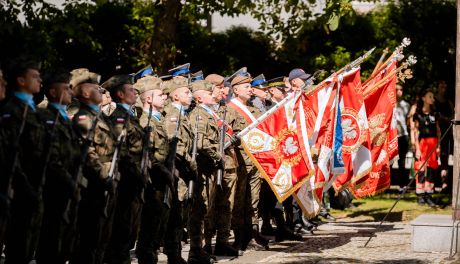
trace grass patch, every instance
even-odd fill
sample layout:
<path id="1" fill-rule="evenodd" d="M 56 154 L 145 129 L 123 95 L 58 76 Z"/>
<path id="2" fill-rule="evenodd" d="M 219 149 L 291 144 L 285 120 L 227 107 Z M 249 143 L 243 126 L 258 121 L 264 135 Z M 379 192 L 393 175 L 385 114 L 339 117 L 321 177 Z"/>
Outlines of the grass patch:
<path id="1" fill-rule="evenodd" d="M 376 196 L 352 201 L 356 208 L 343 210 L 332 210 L 331 214 L 337 218 L 351 218 L 355 220 L 368 221 L 381 221 L 387 213 L 399 196 L 398 194 L 385 193 Z M 387 217 L 386 221 L 390 222 L 401 221 L 405 222 L 410 221 L 422 214 L 451 214 L 452 210 L 447 196 L 442 194 L 433 194 L 433 201 L 440 206 L 436 208 L 431 208 L 425 205 L 423 206 L 417 204 L 417 198 L 415 193 L 406 193 L 404 196 L 393 209 L 391 214 Z"/>

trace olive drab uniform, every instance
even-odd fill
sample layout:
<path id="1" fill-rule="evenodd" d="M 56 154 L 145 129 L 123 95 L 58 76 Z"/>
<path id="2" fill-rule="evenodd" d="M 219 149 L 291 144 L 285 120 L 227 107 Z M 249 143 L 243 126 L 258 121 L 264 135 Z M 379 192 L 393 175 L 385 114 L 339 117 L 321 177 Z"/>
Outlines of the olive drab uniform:
<path id="1" fill-rule="evenodd" d="M 215 193 L 215 179 L 214 177 L 218 164 L 222 162 L 222 155 L 218 152 L 219 146 L 219 129 L 217 123 L 217 116 L 209 106 L 197 105 L 191 112 L 189 118 L 192 129 L 197 129 L 197 142 L 197 156 L 196 158 L 198 170 L 198 177 L 195 182 L 194 197 L 194 203 L 191 209 L 188 227 L 190 238 L 190 247 L 202 247 L 203 231 L 204 220 L 208 227 L 210 225 L 208 218 L 211 214 L 207 209 L 214 201 L 210 201 L 214 199 Z"/>
<path id="2" fill-rule="evenodd" d="M 73 118 L 73 125 L 79 137 L 81 146 L 86 141 L 94 124 L 95 124 L 93 143 L 89 147 L 85 163 L 83 167 L 83 176 L 87 179 L 88 183 L 87 188 L 81 190 L 81 200 L 79 206 L 78 224 L 79 234 L 79 242 L 75 251 L 75 259 L 70 263 L 79 263 L 83 264 L 102 263 L 105 249 L 110 238 L 111 224 L 113 217 L 116 194 L 113 182 L 118 179 L 118 172 L 114 173 L 115 179 L 108 179 L 112 159 L 115 148 L 115 140 L 110 123 L 107 119 L 100 111 L 98 107 L 81 103 L 80 109 Z"/>
<path id="3" fill-rule="evenodd" d="M 180 110 L 171 103 L 166 106 L 164 110 L 164 122 L 168 138 L 170 141 L 174 137 L 177 124 L 180 118 L 180 125 L 178 138 L 178 142 L 176 150 L 175 169 L 174 175 L 176 176 L 175 189 L 172 195 L 173 200 L 170 210 L 170 214 L 165 239 L 165 253 L 170 257 L 177 257 L 181 251 L 181 243 L 183 224 L 183 216 L 182 212 L 183 208 L 182 202 L 186 199 L 187 191 L 186 182 L 187 184 L 190 178 L 196 176 L 196 163 L 191 161 L 191 152 L 193 135 L 189 120 L 185 113 L 185 108 L 181 114 Z"/>
<path id="4" fill-rule="evenodd" d="M 138 119 L 129 108 L 125 109 L 122 104 L 117 104 L 115 109 L 112 114 L 108 117 L 112 125 L 115 136 L 115 139 L 119 137 L 123 130 L 126 130 L 126 136 L 123 144 L 121 147 L 121 153 L 117 167 L 120 174 L 120 181 L 117 188 L 117 198 L 113 223 L 111 239 L 108 247 L 106 250 L 105 262 L 110 263 L 130 263 L 131 261 L 129 250 L 134 246 L 138 231 L 142 206 L 142 194 L 145 184 L 141 170 L 142 142 L 144 133 Z"/>
<path id="5" fill-rule="evenodd" d="M 205 241 L 207 245 L 211 245 L 211 240 L 215 231 L 217 231 L 216 244 L 227 244 L 230 236 L 232 213 L 234 205 L 236 183 L 237 179 L 236 168 L 237 170 L 238 165 L 234 148 L 231 147 L 226 149 L 224 154 L 225 166 L 222 182 L 222 189 L 217 191 L 217 182 L 215 183 L 214 188 L 210 192 L 210 196 L 215 198 L 211 199 L 205 221 Z M 217 113 L 220 118 L 223 118 L 224 113 L 229 108 L 225 104 L 218 107 Z M 233 131 L 231 127 L 227 127 L 227 131 L 225 138 L 226 142 L 230 140 L 230 135 L 229 131 Z M 228 112 L 224 115 L 228 116 Z M 213 190 L 216 194 L 212 194 Z"/>
<path id="6" fill-rule="evenodd" d="M 144 194 L 145 203 L 142 210 L 140 231 L 137 243 L 136 252 L 139 264 L 146 264 L 157 263 L 158 259 L 157 255 L 164 237 L 169 217 L 169 208 L 163 203 L 164 193 L 166 186 L 172 186 L 174 180 L 171 174 L 166 167 L 165 164 L 169 149 L 167 134 L 163 125 L 163 118 L 159 115 L 151 115 L 149 120 L 149 113 L 144 110 L 140 118 L 140 123 L 144 130 L 148 132 L 147 125 L 151 127 L 150 132 L 150 136 L 148 149 L 149 157 L 149 164 L 148 169 L 150 180 L 147 184 Z"/>
<path id="7" fill-rule="evenodd" d="M 15 94 L 4 106 L 2 110 L 2 133 L 6 144 L 5 149 L 11 154 L 6 156 L 7 169 L 2 170 L 1 179 L 2 184 L 1 188 L 3 193 L 11 179 L 14 195 L 9 207 L 10 219 L 6 235 L 5 247 L 6 263 L 28 263 L 32 258 L 37 244 L 43 211 L 43 207 L 41 191 L 43 183 L 42 174 L 44 167 L 44 163 L 46 152 L 46 133 L 44 125 L 40 119 L 33 101 L 21 99 Z M 13 175 L 11 170 L 14 158 L 16 153 L 18 158 Z M 23 125 L 22 134 L 20 131 Z M 15 147 L 16 142 L 20 143 Z"/>
<path id="8" fill-rule="evenodd" d="M 44 123 L 46 126 L 51 141 L 55 145 L 54 150 L 50 155 L 47 167 L 43 198 L 44 204 L 44 212 L 38 248 L 36 254 L 36 263 L 64 263 L 68 260 L 72 245 L 72 241 L 71 237 L 75 237 L 75 221 L 65 222 L 63 216 L 67 208 L 69 200 L 73 198 L 75 183 L 73 178 L 78 166 L 80 154 L 78 138 L 67 115 L 63 109 L 61 113 L 54 103 L 48 103 L 47 108 L 39 110 Z M 75 217 L 67 220 L 73 220 L 77 217 Z"/>
<path id="9" fill-rule="evenodd" d="M 239 193 L 235 197 L 232 215 L 232 227 L 235 232 L 247 235 L 248 231 L 247 228 L 254 225 L 258 225 L 258 208 L 261 179 L 259 175 L 258 170 L 244 150 L 242 145 L 233 147 L 237 164 L 237 180 L 235 193 Z M 233 130 L 233 134 L 237 134 L 250 124 L 232 105 L 230 100 L 227 110 L 226 120 Z M 247 110 L 252 114 L 253 118 L 256 118 L 261 115 L 260 111 L 256 108 L 250 105 L 246 105 Z"/>

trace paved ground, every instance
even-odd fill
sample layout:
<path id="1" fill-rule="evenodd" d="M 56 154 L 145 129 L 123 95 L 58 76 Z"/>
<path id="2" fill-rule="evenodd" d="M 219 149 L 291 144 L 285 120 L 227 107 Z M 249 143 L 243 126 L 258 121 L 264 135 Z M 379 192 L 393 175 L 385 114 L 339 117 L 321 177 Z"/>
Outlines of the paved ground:
<path id="1" fill-rule="evenodd" d="M 410 224 L 406 222 L 396 222 L 386 223 L 376 232 L 379 222 L 370 222 L 363 217 L 343 218 L 334 223 L 326 223 L 320 226 L 314 235 L 306 235 L 303 242 L 286 242 L 270 244 L 270 251 L 248 251 L 242 256 L 238 258 L 218 258 L 218 263 L 297 263 L 320 264 L 330 263 L 334 264 L 355 263 L 361 264 L 368 263 L 379 264 L 408 263 L 412 264 L 445 263 L 460 263 L 460 258 L 457 254 L 453 260 L 446 260 L 448 253 L 415 253 L 411 251 L 411 233 Z M 375 234 L 375 235 L 367 247 L 363 247 L 369 236 Z M 188 247 L 186 244 L 183 250 L 183 257 L 187 259 Z M 166 263 L 166 255 L 160 254 L 160 263 Z M 135 258 L 131 264 L 137 264 Z M 0 260 L 0 264 L 4 262 Z"/>
<path id="2" fill-rule="evenodd" d="M 245 252 L 244 256 L 238 258 L 230 259 L 219 258 L 217 262 L 240 263 L 327 263 L 339 264 L 346 263 L 374 263 L 379 264 L 402 263 L 412 263 L 416 264 L 433 263 L 460 263 L 460 258 L 456 255 L 454 260 L 446 260 L 448 254 L 444 253 L 417 253 L 411 252 L 411 231 L 409 223 L 398 222 L 388 223 L 384 224 L 366 248 L 362 247 L 371 235 L 374 234 L 379 223 L 375 222 L 369 222 L 354 218 L 355 219 L 341 219 L 334 223 L 329 223 L 321 225 L 314 235 L 305 236 L 303 242 L 286 242 L 270 244 L 270 251 L 251 251 Z M 189 249 L 185 246 L 183 255 L 186 260 Z M 160 263 L 166 263 L 166 256 L 160 255 Z M 131 263 L 137 263 L 136 260 Z"/>

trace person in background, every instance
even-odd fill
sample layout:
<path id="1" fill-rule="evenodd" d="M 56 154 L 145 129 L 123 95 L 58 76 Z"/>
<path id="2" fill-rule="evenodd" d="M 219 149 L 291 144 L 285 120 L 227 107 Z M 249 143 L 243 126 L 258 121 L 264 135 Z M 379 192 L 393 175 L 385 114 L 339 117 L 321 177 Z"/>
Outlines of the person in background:
<path id="1" fill-rule="evenodd" d="M 415 138 L 415 158 L 416 156 L 415 169 L 420 172 L 416 176 L 416 192 L 419 204 L 426 204 L 432 207 L 436 206 L 431 197 L 434 187 L 434 172 L 439 166 L 436 153 L 432 150 L 437 147 L 440 131 L 439 126 L 434 107 L 434 94 L 430 89 L 426 89 L 420 94 L 420 98 L 417 103 L 417 107 L 413 119 L 413 123 L 414 127 L 411 127 L 412 138 Z"/>
<path id="2" fill-rule="evenodd" d="M 439 115 L 438 119 L 441 135 L 445 133 L 449 127 L 451 121 L 454 117 L 454 105 L 449 99 L 446 94 L 447 88 L 446 82 L 443 80 L 438 81 L 438 85 L 435 97 L 435 107 Z M 440 144 L 441 175 L 442 185 L 443 192 L 450 193 L 448 189 L 450 181 L 448 175 L 449 168 L 448 161 L 449 155 L 453 154 L 453 134 L 451 131 Z"/>
<path id="3" fill-rule="evenodd" d="M 399 152 L 398 166 L 397 181 L 400 187 L 400 191 L 407 184 L 408 178 L 408 173 L 405 167 L 405 158 L 408 151 L 408 134 L 408 130 L 406 122 L 410 107 L 409 103 L 403 99 L 403 87 L 399 83 L 396 87 L 397 102 L 395 114 L 396 124 L 397 122 L 398 138 L 398 154 Z"/>

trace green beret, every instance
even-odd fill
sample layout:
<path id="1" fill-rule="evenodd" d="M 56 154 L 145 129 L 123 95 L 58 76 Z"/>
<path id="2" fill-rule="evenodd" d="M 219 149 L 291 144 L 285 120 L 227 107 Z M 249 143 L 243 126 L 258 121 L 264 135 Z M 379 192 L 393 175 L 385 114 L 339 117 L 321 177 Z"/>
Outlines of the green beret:
<path id="1" fill-rule="evenodd" d="M 77 68 L 79 69 L 75 69 L 70 72 L 71 76 L 70 80 L 70 84 L 72 87 L 76 87 L 80 84 L 86 83 L 90 83 L 99 84 L 101 76 L 98 74 L 89 71 L 88 69 L 84 68 Z"/>
<path id="2" fill-rule="evenodd" d="M 212 83 L 205 80 L 198 80 L 200 81 L 195 81 L 195 82 L 191 84 L 191 89 L 193 93 L 197 91 L 202 90 L 212 92 L 214 87 L 214 86 Z"/>
<path id="3" fill-rule="evenodd" d="M 159 78 L 152 76 L 146 76 L 139 79 L 138 79 L 134 85 L 134 88 L 141 94 L 150 90 L 163 90 L 162 80 Z"/>
<path id="4" fill-rule="evenodd" d="M 172 79 L 165 82 L 165 93 L 169 94 L 176 90 L 176 89 L 184 87 L 189 87 L 189 83 L 187 78 L 183 77 L 176 77 Z"/>

